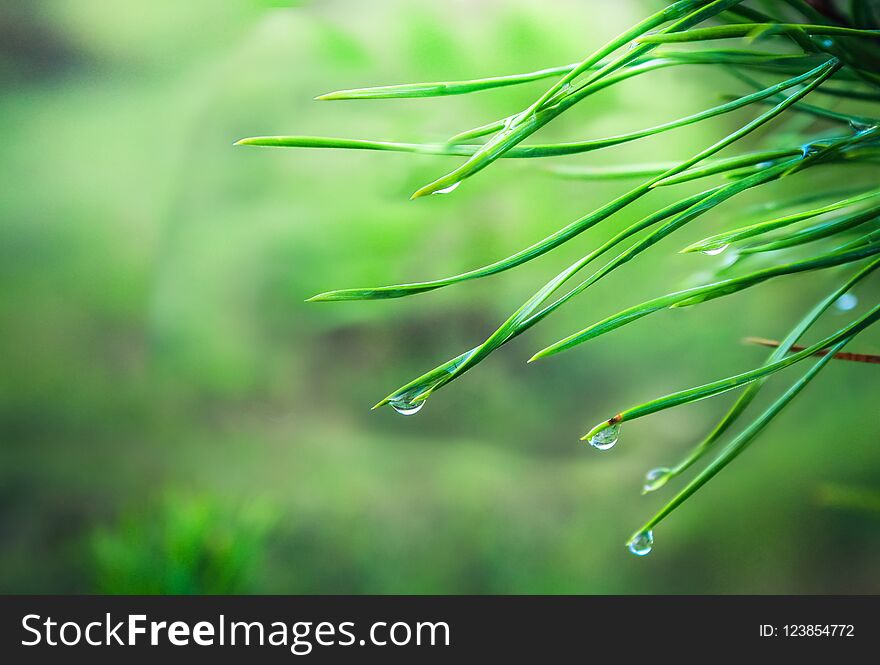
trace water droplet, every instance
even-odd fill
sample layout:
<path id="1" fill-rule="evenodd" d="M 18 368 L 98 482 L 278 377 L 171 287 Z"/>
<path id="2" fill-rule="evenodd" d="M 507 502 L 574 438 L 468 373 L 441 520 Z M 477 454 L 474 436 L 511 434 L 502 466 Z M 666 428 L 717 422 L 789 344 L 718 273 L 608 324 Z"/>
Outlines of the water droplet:
<path id="1" fill-rule="evenodd" d="M 432 194 L 445 194 L 450 193 L 460 186 L 461 181 L 459 181 L 447 187 L 442 189 L 437 190 Z"/>
<path id="2" fill-rule="evenodd" d="M 722 262 L 721 268 L 726 268 L 731 266 L 738 262 L 741 257 L 740 252 L 732 251 L 727 253 Z"/>
<path id="3" fill-rule="evenodd" d="M 858 297 L 850 293 L 845 293 L 835 301 L 834 305 L 837 310 L 843 312 L 849 311 L 855 308 L 858 303 Z"/>
<path id="4" fill-rule="evenodd" d="M 725 244 L 715 248 L 704 250 L 702 253 L 709 256 L 715 256 L 720 254 L 724 252 L 729 246 L 729 244 Z"/>
<path id="5" fill-rule="evenodd" d="M 619 436 L 620 424 L 612 424 L 604 427 L 590 437 L 589 444 L 600 451 L 604 451 L 610 449 L 617 443 Z"/>
<path id="6" fill-rule="evenodd" d="M 824 48 L 830 48 L 834 45 L 834 41 L 829 38 L 825 38 L 820 41 L 821 46 Z"/>
<path id="7" fill-rule="evenodd" d="M 801 147 L 802 156 L 805 158 L 818 154 L 821 150 L 820 146 L 813 144 L 807 144 Z"/>
<path id="8" fill-rule="evenodd" d="M 648 493 L 656 490 L 665 485 L 671 476 L 671 469 L 664 467 L 658 467 L 647 472 L 643 486 L 643 493 Z"/>
<path id="9" fill-rule="evenodd" d="M 626 544 L 630 552 L 638 556 L 644 556 L 650 553 L 653 547 L 653 533 L 651 529 L 637 534 Z"/>
<path id="10" fill-rule="evenodd" d="M 422 409 L 426 401 L 413 402 L 408 400 L 405 396 L 400 396 L 402 397 L 390 400 L 389 404 L 399 414 L 406 416 L 414 415 Z"/>

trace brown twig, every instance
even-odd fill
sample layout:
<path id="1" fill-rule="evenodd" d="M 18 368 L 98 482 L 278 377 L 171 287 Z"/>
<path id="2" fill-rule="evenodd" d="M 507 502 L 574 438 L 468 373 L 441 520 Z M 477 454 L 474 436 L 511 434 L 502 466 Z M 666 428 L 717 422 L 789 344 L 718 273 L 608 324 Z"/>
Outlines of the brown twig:
<path id="1" fill-rule="evenodd" d="M 849 352 L 839 352 L 834 355 L 834 359 L 873 364 L 880 364 L 880 355 L 851 353 Z M 746 337 L 743 342 L 774 348 L 780 347 L 780 341 L 757 337 Z M 797 352 L 802 351 L 807 347 L 799 345 L 793 345 L 789 348 L 789 352 Z M 811 355 L 816 356 L 826 356 L 830 350 L 822 349 Z"/>

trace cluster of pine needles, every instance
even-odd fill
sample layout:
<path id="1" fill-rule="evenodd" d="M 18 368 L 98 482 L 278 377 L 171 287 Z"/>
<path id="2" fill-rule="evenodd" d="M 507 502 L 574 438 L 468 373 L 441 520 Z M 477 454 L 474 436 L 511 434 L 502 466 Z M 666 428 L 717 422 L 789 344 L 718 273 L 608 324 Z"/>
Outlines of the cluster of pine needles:
<path id="1" fill-rule="evenodd" d="M 500 158 L 532 159 L 585 153 L 628 143 L 698 123 L 748 106 L 755 109 L 754 118 L 684 161 L 605 168 L 558 168 L 560 176 L 584 178 L 633 178 L 637 186 L 532 245 L 498 261 L 452 276 L 420 282 L 332 291 L 313 296 L 312 301 L 372 300 L 409 296 L 507 271 L 553 250 L 659 188 L 720 175 L 721 183 L 681 199 L 631 224 L 545 283 L 483 342 L 400 387 L 379 402 L 407 414 L 417 412 L 426 399 L 617 268 L 726 200 L 806 170 L 839 163 L 857 167 L 848 191 L 811 186 L 809 195 L 765 203 L 761 213 L 774 216 L 701 239 L 681 251 L 715 253 L 728 249 L 737 258 L 770 251 L 768 266 L 645 301 L 589 326 L 537 352 L 530 361 L 557 354 L 662 309 L 689 306 L 735 293 L 775 278 L 839 266 L 851 266 L 851 273 L 810 310 L 782 341 L 761 341 L 774 349 L 757 368 L 628 408 L 599 423 L 582 438 L 603 451 L 615 444 L 621 423 L 739 388 L 745 388 L 720 423 L 676 465 L 648 472 L 643 491 L 656 491 L 713 451 L 716 456 L 629 539 L 628 548 L 639 556 L 652 550 L 653 528 L 749 446 L 770 421 L 834 358 L 876 361 L 875 357 L 844 352 L 842 348 L 880 318 L 879 302 L 829 336 L 807 345 L 796 344 L 823 314 L 880 266 L 880 188 L 876 177 L 880 148 L 880 118 L 841 111 L 856 104 L 861 110 L 880 100 L 880 14 L 870 1 L 771 0 L 752 7 L 740 0 L 679 0 L 644 19 L 576 63 L 519 74 L 460 81 L 420 83 L 344 90 L 321 95 L 322 100 L 418 98 L 472 93 L 547 79 L 556 81 L 528 107 L 500 120 L 459 133 L 444 143 L 419 144 L 302 136 L 253 137 L 237 142 L 244 145 L 393 151 L 465 157 L 461 165 L 415 192 L 413 198 L 450 191 Z M 587 97 L 618 83 L 659 69 L 681 66 L 721 67 L 747 85 L 748 94 L 725 97 L 720 104 L 685 117 L 614 136 L 565 143 L 525 144 L 529 136 Z M 714 156 L 785 114 L 812 117 L 808 135 L 787 145 L 777 135 L 771 148 L 720 158 Z M 721 447 L 721 439 L 740 417 L 770 375 L 805 360 L 810 367 L 765 410 Z M 614 257 L 572 287 L 576 276 L 609 251 Z M 737 48 L 710 48 L 718 39 L 733 40 Z"/>

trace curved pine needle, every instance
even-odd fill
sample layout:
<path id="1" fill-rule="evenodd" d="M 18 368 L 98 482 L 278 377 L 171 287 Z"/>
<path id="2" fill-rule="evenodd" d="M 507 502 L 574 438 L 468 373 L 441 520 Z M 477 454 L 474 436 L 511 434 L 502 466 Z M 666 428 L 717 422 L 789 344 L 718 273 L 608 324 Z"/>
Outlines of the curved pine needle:
<path id="1" fill-rule="evenodd" d="M 673 478 L 683 473 L 705 454 L 742 414 L 755 398 L 764 385 L 765 379 L 759 379 L 746 387 L 725 415 L 702 441 L 694 447 L 687 456 L 661 476 L 654 479 L 650 488 L 646 487 L 648 491 L 656 490 Z M 880 267 L 880 259 L 875 259 L 852 275 L 848 280 L 824 298 L 806 314 L 769 355 L 764 364 L 770 364 L 785 357 L 791 350 L 802 351 L 807 347 L 796 348 L 795 344 L 820 317 L 830 307 L 842 296 Z"/>
<path id="2" fill-rule="evenodd" d="M 315 100 L 345 100 L 368 99 L 417 98 L 455 95 L 464 94 L 531 82 L 565 74 L 576 68 L 576 63 L 524 73 L 458 81 L 414 83 L 339 90 L 317 96 Z"/>
<path id="3" fill-rule="evenodd" d="M 761 164 L 771 165 L 775 160 L 800 154 L 801 149 L 792 149 L 770 150 L 750 153 L 733 157 L 708 161 L 702 166 L 689 169 L 673 176 L 666 177 L 656 183 L 657 187 L 673 185 L 734 170 L 746 166 Z M 546 170 L 550 173 L 569 179 L 602 180 L 615 180 L 658 175 L 676 166 L 677 162 L 661 162 L 657 163 L 608 166 L 604 167 L 560 166 L 550 167 Z"/>
<path id="4" fill-rule="evenodd" d="M 464 80 L 423 82 L 376 86 L 339 90 L 319 95 L 315 99 L 320 101 L 341 100 L 426 98 L 466 94 L 526 83 L 569 74 L 578 67 L 581 63 L 570 63 L 529 72 Z M 793 54 L 738 50 L 719 50 L 705 52 L 665 51 L 657 57 L 675 64 L 725 64 L 760 69 L 789 71 L 794 63 L 815 58 L 813 54 Z M 589 65 L 586 70 L 597 69 L 607 64 L 600 61 Z"/>
<path id="5" fill-rule="evenodd" d="M 627 206 L 648 192 L 663 178 L 676 175 L 725 148 L 767 123 L 818 86 L 839 67 L 839 63 L 832 59 L 808 73 L 816 77 L 809 83 L 790 95 L 786 99 L 729 135 L 670 170 L 651 179 L 531 246 L 495 263 L 457 275 L 437 280 L 363 289 L 345 289 L 323 293 L 313 297 L 310 301 L 332 301 L 395 298 L 425 292 L 460 282 L 483 277 L 510 269 L 548 252 Z M 755 185 L 780 176 L 789 168 L 794 168 L 798 162 L 803 162 L 810 158 L 796 158 L 784 163 L 784 168 L 775 167 L 733 184 L 726 191 L 728 197 Z M 708 206 L 717 205 L 723 198 Z M 707 208 L 701 208 L 698 215 Z"/>
<path id="6" fill-rule="evenodd" d="M 312 301 L 332 301 L 395 298 L 425 292 L 457 283 L 486 276 L 510 269 L 547 252 L 587 229 L 602 221 L 649 191 L 653 181 L 660 181 L 661 175 L 614 200 L 595 211 L 563 228 L 530 247 L 493 264 L 464 273 L 439 280 L 367 289 L 346 289 L 319 294 L 308 300 Z M 779 176 L 798 160 L 792 160 L 783 164 L 774 171 L 758 174 L 760 178 L 747 179 L 720 189 L 709 200 L 696 203 L 652 236 L 649 242 L 644 241 L 635 248 L 631 248 L 603 270 L 601 274 L 590 279 L 594 281 L 614 268 L 629 260 L 638 253 L 693 218 L 743 190 Z"/>
<path id="7" fill-rule="evenodd" d="M 739 212 L 747 217 L 782 210 L 786 210 L 796 207 L 817 202 L 865 194 L 865 185 L 860 186 L 852 186 L 827 190 L 820 190 L 788 197 L 771 198 L 765 201 L 747 206 Z"/>
<path id="8" fill-rule="evenodd" d="M 527 83 L 571 74 L 581 63 L 570 63 L 529 72 L 464 80 L 425 82 L 376 86 L 339 90 L 319 95 L 315 99 L 320 101 L 343 100 L 428 98 L 466 94 Z M 737 50 L 714 50 L 703 52 L 664 52 L 657 57 L 673 64 L 726 64 L 759 69 L 791 71 L 791 66 L 797 62 L 815 58 L 813 54 L 786 54 Z M 579 71 L 577 75 L 591 69 L 597 69 L 607 63 L 597 62 L 588 66 L 586 70 Z M 563 88 L 563 83 L 554 93 Z M 496 128 L 503 128 L 503 123 Z"/>
<path id="9" fill-rule="evenodd" d="M 802 157 L 780 165 L 774 172 L 756 174 L 741 181 L 713 189 L 667 208 L 656 219 L 646 218 L 643 222 L 653 223 L 674 214 L 672 220 L 621 254 L 589 278 L 550 305 L 523 320 L 526 308 L 532 310 L 550 295 L 555 288 L 543 289 L 515 313 L 482 345 L 471 350 L 415 379 L 384 398 L 374 408 L 392 402 L 405 401 L 411 404 L 424 401 L 436 390 L 470 369 L 491 352 L 528 328 L 609 273 L 678 228 L 727 199 L 746 189 L 768 182 L 791 170 L 792 165 Z M 584 260 L 584 265 L 618 241 L 646 227 L 636 224 L 627 229 Z M 576 263 L 552 281 L 557 280 L 566 273 L 570 276 L 579 269 Z M 850 137 L 845 137 L 839 141 L 845 145 Z M 518 327 L 510 323 L 522 321 Z M 567 277 L 556 282 L 559 286 Z M 450 363 L 456 364 L 450 370 Z"/>
<path id="10" fill-rule="evenodd" d="M 315 301 L 358 300 L 402 297 L 443 287 L 466 280 L 482 277 L 509 269 L 547 252 L 586 229 L 600 222 L 638 198 L 651 189 L 653 183 L 662 180 L 664 173 L 567 226 L 527 249 L 494 264 L 465 273 L 440 280 L 368 289 L 347 289 L 320 294 L 308 300 Z M 696 202 L 649 236 L 624 252 L 578 287 L 582 290 L 660 240 L 690 221 L 738 193 L 780 177 L 800 160 L 795 158 L 763 172 L 720 188 L 707 197 Z M 670 169 L 666 174 L 672 174 L 675 169 Z"/>
<path id="11" fill-rule="evenodd" d="M 559 92 L 564 90 L 573 80 L 596 65 L 604 58 L 639 36 L 669 21 L 680 18 L 701 4 L 692 0 L 685 0 L 672 4 L 641 21 L 608 42 L 579 63 L 546 91 L 513 121 L 515 125 L 520 117 L 526 117 L 541 108 Z"/>
<path id="12" fill-rule="evenodd" d="M 413 194 L 413 198 L 450 189 L 500 158 L 531 158 L 580 153 L 633 141 L 758 102 L 773 105 L 769 111 L 686 161 L 595 169 L 566 170 L 566 176 L 604 178 L 639 177 L 649 180 L 528 248 L 492 264 L 442 280 L 367 289 L 350 289 L 321 294 L 311 300 L 334 300 L 402 297 L 510 269 L 554 249 L 655 189 L 721 173 L 734 182 L 685 198 L 631 225 L 552 278 L 511 315 L 483 343 L 413 380 L 377 404 L 417 404 L 620 266 L 691 221 L 738 194 L 809 167 L 833 161 L 870 164 L 880 153 L 878 121 L 802 102 L 804 96 L 814 90 L 843 99 L 877 101 L 880 76 L 864 63 L 875 64 L 877 54 L 869 40 L 880 39 L 877 20 L 855 0 L 849 14 L 825 15 L 805 0 L 783 0 L 806 17 L 809 25 L 788 23 L 740 4 L 741 0 L 678 0 L 624 32 L 578 63 L 505 76 L 351 89 L 325 94 L 317 99 L 374 99 L 430 97 L 463 94 L 553 78 L 558 79 L 522 112 L 459 134 L 447 143 L 406 143 L 311 137 L 254 137 L 238 142 L 247 145 L 358 149 L 466 157 L 464 164 Z M 699 458 L 745 409 L 768 376 L 811 356 L 824 356 L 776 402 L 727 446 L 715 461 L 638 532 L 648 531 L 745 449 L 763 427 L 834 357 L 877 360 L 876 356 L 840 353 L 840 348 L 880 318 L 880 304 L 826 339 L 807 347 L 795 343 L 838 296 L 880 265 L 880 229 L 874 228 L 829 253 L 675 293 L 629 308 L 579 333 L 601 334 L 665 307 L 688 306 L 741 291 L 775 277 L 875 258 L 810 312 L 772 352 L 763 367 L 655 399 L 622 412 L 593 429 L 584 439 L 605 427 L 718 394 L 745 385 L 747 389 L 709 436 L 667 476 L 674 477 Z M 788 75 L 819 59 L 824 62 L 815 69 L 758 91 L 679 120 L 616 136 L 569 143 L 523 145 L 527 137 L 586 97 L 625 80 L 664 67 L 683 64 L 718 64 Z M 813 136 L 807 145 L 750 153 L 724 159 L 707 159 L 789 108 L 832 122 L 847 124 L 857 133 L 850 137 Z M 799 230 L 783 238 L 765 240 L 742 249 L 745 254 L 787 248 L 830 237 L 839 238 L 880 216 L 880 205 L 850 211 Z M 743 37 L 751 39 L 782 34 L 804 52 L 795 54 L 757 53 L 745 50 L 663 51 L 662 44 Z M 726 232 L 741 240 L 858 203 L 880 194 L 875 189 L 826 206 Z M 589 263 L 625 239 L 664 221 L 561 297 L 553 295 Z M 725 234 L 717 234 L 683 251 L 718 249 Z M 734 24 L 694 29 L 703 20 L 717 16 Z M 494 133 L 485 144 L 462 142 Z M 805 87 L 785 97 L 782 91 L 804 83 Z M 855 80 L 873 88 L 842 87 Z M 840 85 L 824 85 L 832 75 Z"/>
<path id="13" fill-rule="evenodd" d="M 610 425 L 614 425 L 629 421 L 667 409 L 708 398 L 734 389 L 782 370 L 813 355 L 818 351 L 835 345 L 839 342 L 854 336 L 880 319 L 880 303 L 868 312 L 838 331 L 801 351 L 774 362 L 740 374 L 728 377 L 711 383 L 670 394 L 623 411 L 593 428 L 582 439 L 587 440 Z M 831 360 L 830 356 L 819 361 Z M 875 253 L 880 251 L 878 247 Z"/>
<path id="14" fill-rule="evenodd" d="M 771 181 L 789 169 L 790 163 L 784 163 L 774 172 L 757 174 L 750 178 L 729 185 L 717 187 L 674 204 L 623 231 L 593 253 L 582 259 L 581 267 L 612 246 L 639 231 L 667 217 L 673 217 L 668 222 L 620 254 L 584 281 L 548 306 L 533 314 L 509 335 L 502 332 L 513 320 L 522 319 L 522 309 L 535 304 L 535 299 L 540 297 L 539 305 L 552 291 L 537 294 L 519 310 L 481 346 L 471 350 L 459 365 L 450 372 L 437 368 L 399 389 L 378 403 L 377 407 L 399 398 L 408 390 L 418 387 L 416 402 L 425 400 L 436 390 L 470 369 L 493 350 L 530 327 L 619 267 L 674 231 L 731 197 L 744 190 Z M 572 275 L 579 270 L 577 262 L 567 270 Z"/>
<path id="15" fill-rule="evenodd" d="M 379 141 L 330 137 L 300 136 L 257 136 L 239 139 L 233 145 L 244 145 L 266 147 L 325 148 L 334 149 L 363 150 L 424 154 L 429 155 L 453 155 L 465 156 L 473 154 L 479 147 L 478 145 L 461 145 L 414 143 Z"/>
<path id="16" fill-rule="evenodd" d="M 710 51 L 681 51 L 659 50 L 656 57 L 663 60 L 671 60 L 680 65 L 726 65 L 751 69 L 782 72 L 794 74 L 801 70 L 794 67 L 798 63 L 807 67 L 816 66 L 817 56 L 813 54 L 801 53 L 795 54 L 752 51 L 741 49 L 730 50 L 714 49 Z M 512 123 L 517 114 L 454 134 L 447 143 L 461 143 L 500 131 Z M 838 77 L 847 78 L 847 74 L 842 70 Z M 636 59 L 633 64 L 642 64 L 643 59 Z M 763 86 L 757 85 L 758 90 Z"/>
<path id="17" fill-rule="evenodd" d="M 600 69 L 591 73 L 577 89 L 561 98 L 557 103 L 532 113 L 518 115 L 501 131 L 484 144 L 481 149 L 457 168 L 415 192 L 411 198 L 417 198 L 447 189 L 485 168 L 506 151 L 526 138 L 572 106 L 594 92 L 601 79 L 650 52 L 656 47 L 652 44 L 637 46 L 616 58 Z M 714 0 L 665 28 L 663 32 L 686 29 L 736 4 L 742 0 Z M 610 52 L 607 45 L 598 51 L 600 58 L 630 42 L 629 33 L 624 33 L 626 37 L 620 37 L 610 43 L 617 45 Z"/>
<path id="18" fill-rule="evenodd" d="M 537 352 L 529 362 L 558 354 L 656 312 L 673 307 L 688 306 L 729 295 L 762 283 L 773 278 L 846 264 L 880 253 L 880 245 L 869 246 L 842 252 L 833 252 L 804 260 L 765 268 L 751 273 L 675 292 L 634 305 L 565 338 Z"/>
<path id="19" fill-rule="evenodd" d="M 817 105 L 801 102 L 793 107 L 793 110 L 830 121 L 847 125 L 851 127 L 867 127 L 878 123 L 877 119 L 834 111 Z M 773 98 L 758 102 L 764 104 L 772 104 Z M 736 97 L 731 95 L 723 95 L 722 99 L 732 99 Z"/>
<path id="20" fill-rule="evenodd" d="M 809 226 L 785 237 L 742 248 L 739 254 L 748 254 L 786 249 L 834 236 L 867 223 L 877 218 L 880 213 L 880 206 L 873 206 L 868 209 Z"/>
<path id="21" fill-rule="evenodd" d="M 736 97 L 727 102 L 675 120 L 641 129 L 604 138 L 575 142 L 552 144 L 516 145 L 501 156 L 507 158 L 527 158 L 548 157 L 577 154 L 619 145 L 683 127 L 731 112 L 769 98 L 785 99 L 781 92 L 812 78 L 815 69 L 741 97 Z M 406 143 L 323 137 L 294 136 L 262 136 L 242 139 L 233 144 L 270 147 L 327 148 L 400 152 L 433 155 L 468 156 L 475 154 L 481 148 L 481 144 L 463 144 L 459 143 L 431 144 Z"/>
<path id="22" fill-rule="evenodd" d="M 746 239 L 764 234 L 817 216 L 835 211 L 880 195 L 880 189 L 874 189 L 866 192 L 820 207 L 753 224 L 713 235 L 693 243 L 681 250 L 682 253 L 703 252 L 715 250 Z"/>
<path id="23" fill-rule="evenodd" d="M 811 380 L 826 366 L 833 356 L 841 350 L 856 334 L 840 339 L 831 349 L 831 353 L 818 361 L 779 398 L 740 434 L 728 444 L 719 456 L 636 532 L 635 537 L 652 529 L 710 480 L 748 447 L 772 419 L 776 417 Z"/>
<path id="24" fill-rule="evenodd" d="M 843 251 L 880 241 L 880 228 L 861 236 L 853 239 L 836 248 L 836 251 Z"/>
<path id="25" fill-rule="evenodd" d="M 550 166 L 544 169 L 547 173 L 564 179 L 596 181 L 619 180 L 656 176 L 678 165 L 679 162 L 668 161 L 660 162 L 603 166 L 584 166 L 567 164 Z"/>
<path id="26" fill-rule="evenodd" d="M 837 111 L 831 111 L 822 107 L 812 105 L 802 102 L 800 110 L 831 120 L 844 121 L 852 127 L 860 125 L 869 126 L 878 122 L 872 119 L 848 114 Z M 756 90 L 762 90 L 765 86 L 739 67 L 728 67 L 727 72 Z M 862 81 L 860 77 L 852 73 L 852 67 L 844 60 L 845 67 L 839 71 L 835 78 L 842 79 L 846 78 L 850 81 Z M 827 85 L 822 87 L 827 90 Z"/>
<path id="27" fill-rule="evenodd" d="M 489 122 L 483 125 L 460 132 L 452 136 L 448 139 L 448 143 L 454 144 L 468 141 L 495 133 L 503 129 L 507 124 L 512 122 L 515 116 L 511 115 L 499 120 Z"/>
<path id="28" fill-rule="evenodd" d="M 715 188 L 678 201 L 646 217 L 623 230 L 556 276 L 526 302 L 510 317 L 481 345 L 436 368 L 396 390 L 372 408 L 378 407 L 412 393 L 427 397 L 428 392 L 452 380 L 475 365 L 471 358 L 475 352 L 479 351 L 482 359 L 489 353 L 530 328 L 551 313 L 576 294 L 577 288 L 542 309 L 538 309 L 556 289 L 585 266 L 627 238 L 669 217 L 685 210 L 720 188 Z M 449 364 L 453 362 L 457 365 L 450 371 Z"/>
<path id="29" fill-rule="evenodd" d="M 433 154 L 443 154 L 472 156 L 485 146 L 481 144 L 470 145 L 460 150 L 456 144 L 503 129 L 513 123 L 514 115 L 510 117 L 476 128 L 452 137 L 446 144 L 428 144 L 427 151 Z M 614 75 L 608 77 L 597 83 L 596 90 L 612 86 L 629 78 L 655 70 L 676 65 L 681 63 L 668 59 L 654 59 L 640 63 Z M 304 147 L 356 147 L 352 145 L 303 145 L 298 141 L 312 137 L 255 137 L 259 139 L 274 140 L 270 143 L 261 143 L 251 139 L 241 140 L 238 144 Z M 561 144 L 569 146 L 551 154 L 569 154 L 581 151 L 578 144 Z M 586 149 L 593 149 L 590 142 L 584 142 Z M 446 153 L 441 146 L 453 146 Z M 404 147 L 401 151 L 416 151 Z M 354 142 L 342 139 L 345 143 L 352 144 Z M 412 146 L 417 144 L 399 144 L 406 146 Z M 384 146 L 390 146 L 395 144 L 383 143 Z M 616 141 L 607 145 L 617 145 Z M 394 149 L 389 147 L 375 149 Z"/>
<path id="30" fill-rule="evenodd" d="M 684 18 L 687 13 L 706 3 L 696 2 L 676 2 L 642 21 L 610 41 L 597 51 L 589 56 L 576 67 L 560 79 L 518 116 L 523 118 L 543 107 L 559 92 L 564 91 L 576 78 L 601 61 L 603 57 L 611 54 L 625 44 L 653 29 L 669 21 Z M 672 30 L 677 29 L 673 25 Z"/>
<path id="31" fill-rule="evenodd" d="M 644 35 L 635 39 L 637 43 L 650 44 L 677 43 L 746 37 L 755 38 L 773 35 L 785 35 L 798 34 L 812 36 L 837 36 L 873 39 L 880 39 L 880 30 L 867 30 L 828 25 L 765 23 L 750 23 L 748 24 L 736 24 L 703 28 L 697 28 L 682 32 Z"/>
<path id="32" fill-rule="evenodd" d="M 751 166 L 760 169 L 776 165 L 780 159 L 794 156 L 801 153 L 800 149 L 790 149 L 784 149 L 760 151 L 713 161 L 700 166 L 689 169 L 677 175 L 666 177 L 656 183 L 656 187 L 671 186 L 718 174 L 727 173 Z"/>

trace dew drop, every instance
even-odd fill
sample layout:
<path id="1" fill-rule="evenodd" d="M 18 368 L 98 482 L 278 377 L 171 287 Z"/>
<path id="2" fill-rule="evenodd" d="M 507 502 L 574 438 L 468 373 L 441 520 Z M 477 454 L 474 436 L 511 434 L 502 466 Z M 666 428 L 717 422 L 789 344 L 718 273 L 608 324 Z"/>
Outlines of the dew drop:
<path id="1" fill-rule="evenodd" d="M 720 268 L 723 269 L 731 267 L 739 261 L 741 257 L 740 253 L 736 251 L 727 252 L 722 261 Z"/>
<path id="2" fill-rule="evenodd" d="M 457 188 L 458 188 L 462 181 L 458 181 L 449 186 L 445 188 L 436 190 L 433 194 L 447 194 L 453 192 Z"/>
<path id="3" fill-rule="evenodd" d="M 709 256 L 715 256 L 720 254 L 724 252 L 729 246 L 729 244 L 726 244 L 715 248 L 704 250 L 702 253 Z"/>
<path id="4" fill-rule="evenodd" d="M 843 312 L 849 311 L 855 308 L 858 303 L 858 297 L 850 293 L 845 293 L 835 301 L 834 305 L 837 310 Z"/>
<path id="5" fill-rule="evenodd" d="M 413 415 L 419 412 L 423 407 L 426 401 L 413 402 L 408 400 L 404 397 L 393 399 L 389 402 L 390 406 L 398 413 L 405 416 Z"/>
<path id="6" fill-rule="evenodd" d="M 825 38 L 820 41 L 821 46 L 824 48 L 831 48 L 834 44 L 833 40 L 829 38 Z"/>
<path id="7" fill-rule="evenodd" d="M 617 443 L 619 436 L 620 424 L 612 424 L 604 427 L 590 437 L 589 444 L 600 451 L 604 451 L 610 449 Z"/>
<path id="8" fill-rule="evenodd" d="M 629 551 L 637 556 L 644 556 L 650 553 L 653 547 L 653 530 L 648 530 L 637 534 L 626 544 Z"/>
<path id="9" fill-rule="evenodd" d="M 821 151 L 820 147 L 814 144 L 807 144 L 801 147 L 801 151 L 804 158 L 810 157 L 817 154 Z"/>
<path id="10" fill-rule="evenodd" d="M 643 492 L 648 493 L 656 490 L 663 486 L 669 479 L 671 475 L 671 469 L 664 467 L 658 467 L 647 472 L 643 486 Z"/>

